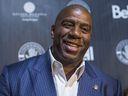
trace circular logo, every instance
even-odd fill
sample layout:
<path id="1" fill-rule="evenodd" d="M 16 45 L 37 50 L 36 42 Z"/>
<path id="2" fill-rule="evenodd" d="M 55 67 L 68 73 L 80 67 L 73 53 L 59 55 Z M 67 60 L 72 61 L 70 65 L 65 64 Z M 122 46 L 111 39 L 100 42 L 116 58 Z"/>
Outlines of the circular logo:
<path id="1" fill-rule="evenodd" d="M 116 55 L 120 62 L 124 64 L 128 65 L 128 40 L 123 40 L 119 42 L 116 48 Z"/>
<path id="2" fill-rule="evenodd" d="M 30 13 L 34 12 L 35 11 L 35 7 L 34 3 L 30 2 L 26 2 L 24 5 L 24 8 L 25 12 Z"/>
<path id="3" fill-rule="evenodd" d="M 35 56 L 43 54 L 45 51 L 43 47 L 39 44 L 34 42 L 28 42 L 24 44 L 24 46 L 23 44 L 19 50 L 18 55 L 18 57 L 19 61 L 23 61 L 24 60 L 32 57 Z"/>

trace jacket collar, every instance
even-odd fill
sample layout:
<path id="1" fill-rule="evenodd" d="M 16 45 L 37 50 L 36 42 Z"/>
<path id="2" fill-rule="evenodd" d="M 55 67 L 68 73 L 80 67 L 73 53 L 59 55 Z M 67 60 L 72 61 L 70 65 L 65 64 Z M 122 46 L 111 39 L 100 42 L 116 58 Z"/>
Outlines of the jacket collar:
<path id="1" fill-rule="evenodd" d="M 52 74 L 51 67 L 51 63 L 49 54 L 48 49 L 43 55 L 39 56 L 39 58 L 33 63 L 35 63 L 33 68 L 34 68 L 33 72 L 32 73 L 32 79 L 36 95 L 37 96 L 39 96 L 41 94 L 42 90 L 47 89 L 42 93 L 45 94 L 47 96 L 56 96 L 56 92 L 53 79 Z M 96 73 L 94 68 L 93 68 L 91 64 L 88 64 L 88 62 L 85 62 L 85 70 L 82 76 L 79 81 L 78 96 L 101 96 L 100 90 L 101 86 L 101 81 L 98 77 Z M 36 77 L 36 82 L 35 80 Z M 43 82 L 44 81 L 46 82 Z"/>
<path id="2" fill-rule="evenodd" d="M 94 67 L 93 69 L 92 65 L 87 62 L 85 62 L 85 67 L 86 65 L 85 70 L 85 71 L 82 77 L 79 82 L 78 96 L 102 96 L 100 92 L 101 90 L 101 81 L 98 77 L 96 73 Z"/>
<path id="3" fill-rule="evenodd" d="M 56 96 L 56 92 L 53 79 L 51 70 L 51 66 L 50 62 L 51 64 L 49 57 L 49 55 L 48 50 L 47 52 L 40 56 L 36 58 L 35 59 L 33 63 L 34 63 L 33 70 L 30 69 L 31 73 L 30 71 L 30 78 L 32 79 L 32 83 L 33 87 L 35 96 Z"/>

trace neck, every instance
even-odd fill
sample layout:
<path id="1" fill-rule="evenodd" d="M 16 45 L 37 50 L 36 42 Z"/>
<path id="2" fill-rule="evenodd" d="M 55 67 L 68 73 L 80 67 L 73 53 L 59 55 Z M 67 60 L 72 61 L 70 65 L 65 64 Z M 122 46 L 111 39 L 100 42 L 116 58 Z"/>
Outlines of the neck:
<path id="1" fill-rule="evenodd" d="M 80 65 L 82 63 L 77 64 L 76 65 L 74 64 L 69 64 L 64 66 L 64 70 L 67 80 L 73 75 L 76 70 Z"/>

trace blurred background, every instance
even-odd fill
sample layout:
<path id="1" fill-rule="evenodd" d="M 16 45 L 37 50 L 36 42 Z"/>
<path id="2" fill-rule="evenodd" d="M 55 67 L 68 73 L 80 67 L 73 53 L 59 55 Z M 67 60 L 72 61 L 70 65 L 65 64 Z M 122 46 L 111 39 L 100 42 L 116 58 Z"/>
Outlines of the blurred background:
<path id="1" fill-rule="evenodd" d="M 69 0 L 0 0 L 0 72 L 1 72 L 4 66 L 10 64 L 24 60 L 33 56 L 39 55 L 44 53 L 49 47 L 52 43 L 51 37 L 50 34 L 51 30 L 51 26 L 54 22 L 56 16 L 59 11 L 71 1 Z M 124 90 L 128 88 L 128 33 L 128 0 L 86 0 L 86 1 L 89 5 L 91 8 L 91 12 L 93 20 L 93 33 L 90 47 L 85 55 L 85 59 L 92 63 L 96 65 L 101 69 L 107 74 L 108 74 L 114 78 L 119 79 L 121 82 Z"/>

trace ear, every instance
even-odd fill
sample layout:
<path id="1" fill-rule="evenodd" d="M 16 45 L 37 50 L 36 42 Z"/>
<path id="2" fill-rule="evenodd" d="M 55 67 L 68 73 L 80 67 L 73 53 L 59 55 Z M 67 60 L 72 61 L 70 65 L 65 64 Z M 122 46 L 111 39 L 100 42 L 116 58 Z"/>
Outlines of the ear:
<path id="1" fill-rule="evenodd" d="M 52 25 L 51 28 L 51 37 L 53 40 L 54 37 L 55 25 Z"/>

